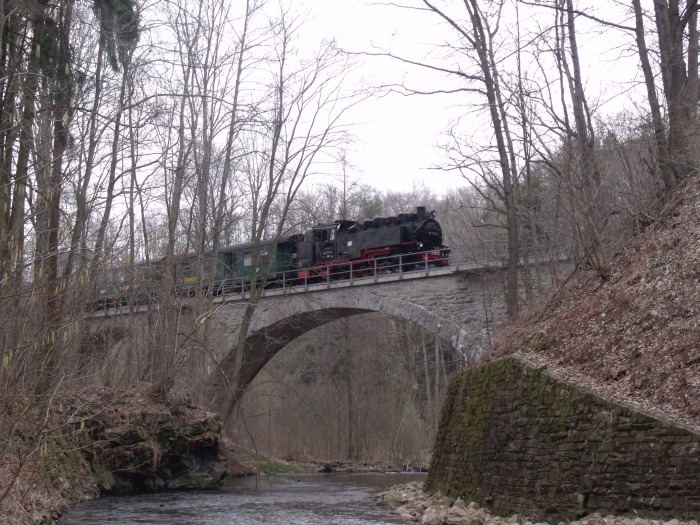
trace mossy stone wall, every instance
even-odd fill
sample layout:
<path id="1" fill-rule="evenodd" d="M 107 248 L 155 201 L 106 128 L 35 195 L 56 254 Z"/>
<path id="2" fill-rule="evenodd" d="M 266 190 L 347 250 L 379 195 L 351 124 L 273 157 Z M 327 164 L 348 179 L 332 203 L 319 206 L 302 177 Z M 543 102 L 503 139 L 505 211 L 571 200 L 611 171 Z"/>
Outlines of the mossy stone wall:
<path id="1" fill-rule="evenodd" d="M 452 380 L 443 410 L 433 457 L 426 483 L 427 490 L 441 490 L 449 495 L 480 503 L 501 514 L 529 513 L 553 519 L 574 518 L 596 511 L 655 517 L 697 518 L 700 514 L 700 433 L 685 427 L 597 396 L 571 383 L 563 381 L 519 358 L 508 356 L 463 372 Z"/>

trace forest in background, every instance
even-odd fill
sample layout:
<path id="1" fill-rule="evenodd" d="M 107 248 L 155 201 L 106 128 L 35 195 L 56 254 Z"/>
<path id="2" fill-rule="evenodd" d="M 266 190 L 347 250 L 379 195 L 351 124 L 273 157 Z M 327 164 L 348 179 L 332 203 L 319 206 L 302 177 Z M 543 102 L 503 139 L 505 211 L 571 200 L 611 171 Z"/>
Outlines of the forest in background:
<path id="1" fill-rule="evenodd" d="M 419 57 L 396 56 L 389 50 L 347 54 L 330 39 L 311 49 L 300 45 L 305 20 L 283 1 L 1 0 L 0 65 L 0 460 L 17 471 L 61 430 L 47 425 L 57 395 L 108 376 L 85 331 L 86 306 L 107 270 L 123 266 L 127 285 L 134 263 L 162 259 L 168 269 L 182 253 L 196 253 L 202 282 L 207 278 L 203 254 L 231 244 L 279 238 L 320 222 L 391 215 L 424 205 L 436 210 L 449 244 L 471 253 L 492 253 L 503 257 L 505 302 L 511 320 L 543 291 L 542 265 L 555 254 L 594 269 L 602 281 L 610 277 L 605 245 L 655 222 L 655 202 L 697 167 L 698 38 L 696 0 L 621 4 L 620 18 L 607 20 L 585 3 L 568 0 L 521 2 L 470 0 L 462 3 L 421 1 L 408 4 L 428 19 L 445 24 L 447 38 Z M 253 441 L 272 454 L 401 461 L 423 460 L 428 452 L 441 392 L 456 358 L 444 344 L 396 321 L 371 317 L 340 323 L 296 343 L 265 371 L 249 400 Z M 352 113 L 367 99 L 397 91 L 415 96 L 450 92 L 467 100 L 453 122 L 446 122 L 444 169 L 464 174 L 465 186 L 437 196 L 428 188 L 380 193 L 356 180 L 352 159 Z M 629 85 L 645 93 L 645 103 L 610 114 L 599 113 L 597 101 L 588 97 L 577 30 L 582 22 L 619 35 L 609 44 L 638 59 L 639 69 Z M 168 399 L 185 351 L 172 275 L 167 273 L 147 337 L 149 354 L 134 354 L 126 375 L 109 380 L 121 384 L 151 382 L 154 398 Z M 380 86 L 363 85 L 352 74 L 369 58 L 389 59 L 442 74 L 445 82 L 427 87 L 396 83 Z M 319 399 L 317 407 L 302 403 L 289 426 L 271 426 L 270 417 L 282 422 L 285 409 L 275 405 L 282 396 L 269 385 L 285 385 L 284 398 Z M 343 331 L 366 330 L 378 332 L 370 345 L 343 336 Z M 211 310 L 213 298 L 200 289 L 194 306 L 199 316 Z M 243 324 L 251 320 L 262 290 L 253 288 Z M 537 31 L 513 23 L 512 13 L 526 11 Z M 304 430 L 293 422 L 316 421 L 314 437 L 304 442 Z M 336 353 L 320 352 L 335 332 Z M 518 271 L 519 258 L 531 260 L 531 272 Z M 237 349 L 242 357 L 247 330 L 242 328 Z M 0 502 L 10 491 L 12 482 L 0 486 Z M 486 122 L 483 137 L 469 123 Z M 242 440 L 250 430 L 236 429 Z M 362 371 L 378 373 L 369 381 Z"/>

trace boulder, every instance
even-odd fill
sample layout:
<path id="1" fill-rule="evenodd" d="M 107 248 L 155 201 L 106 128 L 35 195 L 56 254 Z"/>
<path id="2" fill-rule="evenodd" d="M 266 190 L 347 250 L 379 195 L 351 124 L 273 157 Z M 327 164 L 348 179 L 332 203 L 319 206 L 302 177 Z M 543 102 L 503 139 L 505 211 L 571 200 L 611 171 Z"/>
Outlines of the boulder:
<path id="1" fill-rule="evenodd" d="M 120 493 L 175 489 L 210 489 L 220 486 L 228 471 L 228 464 L 220 449 L 221 420 L 218 414 L 186 404 L 168 404 L 158 403 L 146 398 L 121 397 L 102 407 L 99 402 L 93 404 L 76 420 L 77 431 L 82 434 L 83 453 L 97 478 L 101 493 Z"/>

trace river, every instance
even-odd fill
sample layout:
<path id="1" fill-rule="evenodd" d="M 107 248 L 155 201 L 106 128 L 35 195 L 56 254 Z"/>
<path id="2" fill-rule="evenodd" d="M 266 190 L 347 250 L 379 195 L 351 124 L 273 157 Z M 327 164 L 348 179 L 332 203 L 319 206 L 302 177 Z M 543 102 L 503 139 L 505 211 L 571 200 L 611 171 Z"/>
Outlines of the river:
<path id="1" fill-rule="evenodd" d="M 122 496 L 110 496 L 78 504 L 59 521 L 61 525 L 262 525 L 282 524 L 289 525 L 386 525 L 404 523 L 391 514 L 392 509 L 374 504 L 373 495 L 394 485 L 424 479 L 425 474 L 334 473 L 330 474 L 294 474 L 231 479 L 220 490 L 168 492 Z"/>

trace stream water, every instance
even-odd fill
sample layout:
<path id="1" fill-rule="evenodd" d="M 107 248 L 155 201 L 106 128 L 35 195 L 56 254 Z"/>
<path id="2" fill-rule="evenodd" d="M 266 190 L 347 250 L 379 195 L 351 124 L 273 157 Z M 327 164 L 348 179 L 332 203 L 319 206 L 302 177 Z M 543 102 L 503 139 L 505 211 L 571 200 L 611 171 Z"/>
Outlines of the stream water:
<path id="1" fill-rule="evenodd" d="M 424 474 L 399 473 L 395 474 L 364 473 L 359 474 L 334 473 L 330 474 L 301 474 L 243 478 L 230 480 L 220 490 L 171 492 L 123 496 L 110 496 L 78 504 L 59 521 L 61 525 L 240 525 L 270 525 L 274 524 L 297 525 L 361 525 L 398 524 L 403 523 L 392 515 L 389 508 L 376 506 L 372 495 L 393 485 L 424 479 Z"/>

